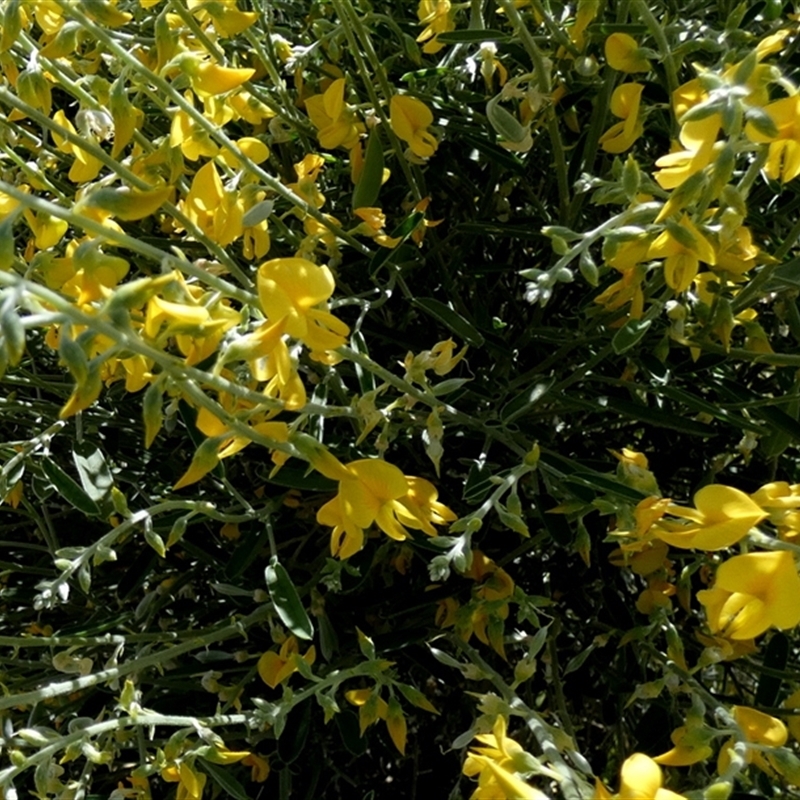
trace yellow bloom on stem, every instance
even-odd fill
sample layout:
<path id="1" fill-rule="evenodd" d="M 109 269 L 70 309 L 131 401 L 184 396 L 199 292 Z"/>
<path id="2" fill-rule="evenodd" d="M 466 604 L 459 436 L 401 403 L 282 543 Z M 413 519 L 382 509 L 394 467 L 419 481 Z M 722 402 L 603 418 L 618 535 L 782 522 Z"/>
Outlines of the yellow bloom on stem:
<path id="1" fill-rule="evenodd" d="M 183 68 L 190 78 L 193 90 L 201 95 L 217 95 L 229 92 L 237 88 L 250 79 L 255 73 L 254 68 L 236 68 L 224 67 L 218 64 L 209 62 L 198 62 L 196 58 L 191 57 L 183 60 Z"/>
<path id="2" fill-rule="evenodd" d="M 682 125 L 679 137 L 683 150 L 678 149 L 658 159 L 655 163 L 660 169 L 654 173 L 654 177 L 663 189 L 670 190 L 682 185 L 688 178 L 704 169 L 712 162 L 717 138 L 721 125 L 721 114 L 713 114 L 704 118 L 687 122 Z"/>
<path id="3" fill-rule="evenodd" d="M 662 521 L 658 524 L 655 536 L 673 546 L 681 548 L 694 548 L 704 550 L 720 550 L 731 546 L 746 536 L 752 528 L 767 517 L 767 513 L 746 494 L 732 487 L 716 484 L 703 487 L 694 496 L 695 509 L 671 505 L 668 510 L 671 515 L 686 519 L 686 523 L 673 523 Z"/>
<path id="4" fill-rule="evenodd" d="M 344 344 L 349 334 L 349 327 L 328 311 L 324 305 L 333 293 L 335 282 L 332 274 L 327 266 L 314 264 L 304 258 L 278 258 L 266 262 L 259 267 L 257 275 L 258 294 L 262 309 L 272 323 L 285 319 L 285 332 L 306 344 L 312 352 L 312 357 L 330 350 L 334 350 Z"/>
<path id="5" fill-rule="evenodd" d="M 491 734 L 480 734 L 475 737 L 482 745 L 469 750 L 462 771 L 464 775 L 473 778 L 477 776 L 478 786 L 470 800 L 541 800 L 546 796 L 520 778 L 516 773 L 530 771 L 530 767 L 526 760 L 528 755 L 519 743 L 506 736 L 507 724 L 503 715 L 498 715 Z"/>
<path id="6" fill-rule="evenodd" d="M 201 157 L 215 157 L 219 152 L 219 148 L 211 139 L 208 133 L 195 122 L 185 111 L 178 109 L 174 114 L 171 122 L 169 142 L 171 147 L 179 146 L 184 157 L 193 162 Z"/>
<path id="7" fill-rule="evenodd" d="M 440 43 L 437 38 L 439 34 L 454 30 L 455 25 L 452 13 L 450 0 L 420 0 L 417 12 L 419 21 L 427 26 L 416 39 L 417 42 L 425 42 L 421 50 L 427 54 L 434 54 L 443 48 L 444 44 Z"/>
<path id="8" fill-rule="evenodd" d="M 257 667 L 259 675 L 266 684 L 273 689 L 292 674 L 298 670 L 298 662 L 301 658 L 309 666 L 313 665 L 316 658 L 316 650 L 312 644 L 302 657 L 299 652 L 299 646 L 295 636 L 291 635 L 283 643 L 278 654 L 269 650 L 260 657 Z"/>
<path id="9" fill-rule="evenodd" d="M 433 122 L 433 115 L 431 111 L 422 101 L 407 95 L 394 95 L 390 102 L 390 122 L 392 130 L 402 140 L 408 143 L 413 154 L 421 158 L 428 158 L 434 154 L 438 146 L 438 141 L 427 129 Z"/>
<path id="10" fill-rule="evenodd" d="M 789 182 L 800 174 L 800 95 L 795 94 L 766 105 L 763 109 L 769 116 L 777 129 L 776 135 L 770 136 L 759 130 L 749 121 L 745 127 L 745 133 L 750 140 L 757 143 L 769 143 L 768 157 L 764 169 L 769 178 Z"/>
<path id="11" fill-rule="evenodd" d="M 221 246 L 226 246 L 242 236 L 243 230 L 243 206 L 238 192 L 226 191 L 213 162 L 208 162 L 195 173 L 188 195 L 178 204 L 185 215 L 211 239 Z"/>
<path id="12" fill-rule="evenodd" d="M 744 734 L 746 742 L 773 748 L 783 747 L 788 738 L 788 730 L 781 720 L 749 707 L 733 706 L 732 715 Z M 768 774 L 772 774 L 777 765 L 773 761 L 768 751 L 764 753 L 754 749 L 748 748 L 746 758 L 747 763 L 753 763 Z M 735 739 L 731 738 L 721 747 L 717 763 L 717 770 L 720 775 L 729 767 L 731 760 L 729 749 L 734 746 Z"/>
<path id="13" fill-rule="evenodd" d="M 197 771 L 187 762 L 182 762 L 178 765 L 168 766 L 161 770 L 161 778 L 167 782 L 175 782 L 179 784 L 177 791 L 176 800 L 201 800 L 206 782 L 207 777 L 204 773 Z"/>
<path id="14" fill-rule="evenodd" d="M 713 589 L 698 591 L 697 598 L 706 609 L 707 622 L 711 632 L 735 640 L 750 639 L 760 635 L 769 628 L 790 629 L 800 623 L 800 579 L 794 559 L 788 551 L 773 551 L 752 553 L 731 557 L 718 568 Z"/>
<path id="15" fill-rule="evenodd" d="M 620 790 L 617 796 L 618 800 L 685 800 L 684 796 L 663 788 L 663 776 L 659 765 L 650 757 L 642 753 L 635 753 L 623 762 L 620 772 Z M 595 795 L 595 800 L 610 800 L 611 796 L 598 780 Z"/>
<path id="16" fill-rule="evenodd" d="M 681 726 L 673 731 L 670 737 L 674 745 L 672 749 L 653 759 L 657 763 L 664 766 L 687 766 L 704 761 L 713 754 L 713 748 L 708 745 L 714 734 L 699 726 Z"/>
<path id="17" fill-rule="evenodd" d="M 65 137 L 61 136 L 55 132 L 51 132 L 58 151 L 74 156 L 74 160 L 68 174 L 68 179 L 74 183 L 84 183 L 94 180 L 102 168 L 102 163 L 83 148 L 74 144 Z M 72 124 L 66 117 L 63 110 L 59 109 L 53 116 L 53 121 L 71 133 L 77 135 L 77 131 Z"/>
<path id="18" fill-rule="evenodd" d="M 640 54 L 641 49 L 637 42 L 628 34 L 618 32 L 610 35 L 605 42 L 605 53 L 607 62 L 612 68 L 625 73 L 646 72 L 651 68 L 649 61 Z"/>
<path id="19" fill-rule="evenodd" d="M 601 136 L 600 141 L 603 151 L 614 154 L 622 153 L 630 148 L 633 144 L 643 133 L 643 125 L 640 113 L 640 104 L 643 85 L 638 83 L 625 83 L 617 87 L 613 92 L 610 103 L 610 109 L 612 113 L 623 121 L 613 125 Z"/>
<path id="20" fill-rule="evenodd" d="M 664 273 L 666 284 L 676 292 L 682 292 L 690 287 L 698 271 L 700 261 L 713 266 L 716 262 L 716 254 L 712 245 L 685 214 L 679 223 L 667 222 L 667 227 L 651 244 L 648 251 L 648 258 L 655 259 L 664 258 Z"/>
<path id="21" fill-rule="evenodd" d="M 361 219 L 362 223 L 352 230 L 351 233 L 358 233 L 366 235 L 373 239 L 377 244 L 389 248 L 395 248 L 403 239 L 388 236 L 384 229 L 386 222 L 386 218 L 381 208 L 377 207 L 363 207 L 354 210 L 354 215 Z"/>
<path id="22" fill-rule="evenodd" d="M 438 501 L 438 493 L 433 485 L 421 478 L 406 477 L 399 468 L 380 459 L 361 459 L 344 466 L 347 474 L 340 476 L 338 494 L 318 510 L 317 522 L 333 527 L 331 538 L 331 551 L 334 556 L 346 559 L 363 548 L 364 531 L 374 523 L 391 538 L 401 541 L 409 537 L 407 528 L 421 530 L 428 535 L 437 535 L 433 524 L 443 524 L 455 518 L 452 511 Z"/>
<path id="23" fill-rule="evenodd" d="M 358 141 L 359 136 L 365 129 L 364 125 L 358 121 L 354 110 L 345 102 L 344 95 L 346 82 L 343 77 L 333 81 L 323 94 L 308 97 L 305 101 L 306 110 L 313 124 L 318 130 L 318 140 L 322 148 L 331 149 L 341 146 L 351 150 Z"/>
<path id="24" fill-rule="evenodd" d="M 257 20 L 258 16 L 255 12 L 248 12 L 240 11 L 237 7 L 237 0 L 216 0 L 210 3 L 203 0 L 188 0 L 188 8 L 201 20 L 207 17 L 213 22 L 214 29 L 222 38 L 228 38 L 242 32 L 248 28 Z"/>
<path id="25" fill-rule="evenodd" d="M 344 697 L 352 704 L 359 708 L 359 714 L 360 732 L 362 736 L 367 728 L 379 719 L 384 720 L 391 738 L 395 746 L 401 754 L 405 755 L 407 728 L 405 719 L 398 701 L 393 696 L 388 703 L 381 698 L 379 687 L 372 690 L 367 688 L 347 691 Z"/>
<path id="26" fill-rule="evenodd" d="M 315 184 L 325 163 L 323 158 L 316 154 L 307 154 L 302 161 L 294 164 L 294 169 L 298 179 L 296 183 L 288 184 L 286 187 L 302 198 L 310 205 L 318 209 L 324 205 L 326 199 Z"/>

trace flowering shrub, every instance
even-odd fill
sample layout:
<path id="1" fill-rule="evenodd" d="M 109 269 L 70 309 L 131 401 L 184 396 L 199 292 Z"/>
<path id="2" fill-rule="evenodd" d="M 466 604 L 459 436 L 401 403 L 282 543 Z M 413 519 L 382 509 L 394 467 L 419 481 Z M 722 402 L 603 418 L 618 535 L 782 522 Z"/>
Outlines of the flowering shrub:
<path id="1" fill-rule="evenodd" d="M 0 618 L 0 796 L 51 798 L 353 797 L 550 798 L 722 798 L 786 796 L 798 791 L 800 555 L 800 332 L 796 180 L 800 174 L 800 95 L 796 85 L 798 14 L 788 3 L 718 3 L 714 9 L 655 2 L 488 0 L 372 4 L 361 0 L 0 0 L 0 375 L 2 379 Z"/>

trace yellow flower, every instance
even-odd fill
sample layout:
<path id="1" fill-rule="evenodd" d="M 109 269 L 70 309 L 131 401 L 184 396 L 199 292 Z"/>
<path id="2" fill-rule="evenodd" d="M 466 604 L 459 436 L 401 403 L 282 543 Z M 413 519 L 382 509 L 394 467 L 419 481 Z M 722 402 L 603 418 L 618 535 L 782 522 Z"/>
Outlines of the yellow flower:
<path id="1" fill-rule="evenodd" d="M 244 31 L 257 20 L 258 16 L 255 12 L 248 12 L 240 11 L 236 6 L 236 0 L 216 0 L 212 3 L 205 0 L 188 0 L 188 8 L 202 21 L 206 16 L 212 21 L 217 34 L 224 38 L 228 38 Z"/>
<path id="2" fill-rule="evenodd" d="M 334 149 L 340 146 L 351 149 L 357 144 L 359 135 L 365 130 L 364 125 L 357 120 L 354 110 L 345 103 L 344 95 L 346 82 L 343 77 L 333 81 L 323 94 L 308 97 L 305 102 L 307 112 L 312 122 L 319 132 L 318 139 L 321 146 L 326 149 Z"/>
<path id="3" fill-rule="evenodd" d="M 258 291 L 261 307 L 271 322 L 285 321 L 285 332 L 302 341 L 310 348 L 313 357 L 329 350 L 334 350 L 345 343 L 349 330 L 347 325 L 327 311 L 324 305 L 335 289 L 335 281 L 328 267 L 316 265 L 304 258 L 278 258 L 266 262 L 259 267 L 257 277 Z"/>
<path id="4" fill-rule="evenodd" d="M 682 125 L 679 137 L 683 150 L 676 150 L 658 159 L 655 163 L 660 169 L 654 173 L 654 177 L 661 187 L 668 190 L 678 187 L 691 176 L 705 168 L 712 162 L 716 141 L 721 125 L 721 116 L 717 113 L 704 118 L 687 122 Z"/>
<path id="5" fill-rule="evenodd" d="M 768 177 L 787 182 L 800 175 L 800 95 L 795 94 L 778 100 L 765 106 L 763 110 L 768 114 L 778 131 L 773 137 L 761 132 L 749 121 L 745 127 L 745 133 L 751 141 L 758 143 L 769 143 L 768 157 L 764 169 Z"/>
<path id="6" fill-rule="evenodd" d="M 379 245 L 389 248 L 395 248 L 403 239 L 388 236 L 384 230 L 386 222 L 386 218 L 381 208 L 377 207 L 364 207 L 353 210 L 354 215 L 364 221 L 353 229 L 352 233 L 360 233 L 368 236 L 374 240 Z"/>
<path id="7" fill-rule="evenodd" d="M 179 766 L 175 765 L 166 767 L 160 771 L 163 781 L 180 783 L 177 790 L 176 800 L 201 800 L 207 777 L 204 773 L 196 771 L 186 762 L 181 762 Z"/>
<path id="8" fill-rule="evenodd" d="M 266 780 L 270 772 L 270 766 L 267 758 L 251 753 L 241 761 L 243 765 L 251 767 L 251 781 L 262 783 Z"/>
<path id="9" fill-rule="evenodd" d="M 70 141 L 54 132 L 52 132 L 53 139 L 59 151 L 75 157 L 68 174 L 68 179 L 74 183 L 84 183 L 94 180 L 102 169 L 102 163 L 96 158 L 81 147 L 75 145 Z M 72 124 L 66 117 L 63 110 L 58 109 L 53 116 L 53 121 L 73 134 L 77 134 L 76 130 Z M 90 137 L 88 141 L 95 142 Z"/>
<path id="10" fill-rule="evenodd" d="M 317 514 L 317 521 L 333 528 L 331 539 L 331 553 L 340 558 L 348 558 L 363 547 L 364 531 L 374 523 L 391 538 L 401 541 L 408 537 L 407 528 L 421 530 L 431 536 L 436 535 L 434 524 L 444 524 L 455 519 L 452 511 L 437 500 L 438 494 L 434 486 L 422 478 L 406 477 L 399 468 L 380 459 L 361 459 L 344 466 L 345 475 L 338 468 L 334 474 L 339 476 L 339 491 L 333 499 L 321 507 Z"/>
<path id="11" fill-rule="evenodd" d="M 193 56 L 183 60 L 183 68 L 190 77 L 193 90 L 202 95 L 217 95 L 227 93 L 240 86 L 251 78 L 255 73 L 254 68 L 236 68 L 224 67 L 218 64 L 209 62 L 198 62 Z"/>
<path id="12" fill-rule="evenodd" d="M 751 639 L 763 633 L 769 628 L 789 629 L 800 623 L 800 578 L 792 555 L 785 551 L 750 553 L 733 557 L 723 563 L 717 571 L 714 588 L 698 592 L 697 599 L 705 607 L 709 630 L 734 640 Z"/>
<path id="13" fill-rule="evenodd" d="M 468 753 L 462 771 L 468 777 L 477 777 L 479 785 L 469 800 L 542 800 L 546 796 L 520 778 L 516 773 L 531 771 L 526 759 L 528 755 L 518 742 L 506 736 L 506 719 L 499 714 L 490 734 L 480 734 L 475 737 L 483 746 L 473 748 Z"/>
<path id="14" fill-rule="evenodd" d="M 425 42 L 421 50 L 427 54 L 434 54 L 445 46 L 437 40 L 438 34 L 454 30 L 455 26 L 452 13 L 450 0 L 420 0 L 417 13 L 419 21 L 427 26 L 416 39 L 417 42 Z"/>
<path id="15" fill-rule="evenodd" d="M 193 179 L 190 190 L 185 199 L 180 202 L 179 206 L 189 219 L 211 239 L 221 246 L 226 246 L 243 235 L 243 206 L 238 192 L 226 191 L 213 162 L 208 162 L 198 170 Z"/>
<path id="16" fill-rule="evenodd" d="M 605 41 L 605 53 L 607 62 L 612 68 L 625 73 L 645 72 L 650 70 L 650 62 L 640 54 L 640 48 L 637 42 L 630 36 L 624 33 L 613 33 Z"/>
<path id="17" fill-rule="evenodd" d="M 694 496 L 695 509 L 671 505 L 667 512 L 688 521 L 684 524 L 661 521 L 655 534 L 658 538 L 675 547 L 708 550 L 719 550 L 729 547 L 744 538 L 753 527 L 767 517 L 767 513 L 743 492 L 732 487 L 716 484 L 703 487 Z"/>
<path id="18" fill-rule="evenodd" d="M 169 143 L 171 147 L 180 146 L 183 156 L 193 162 L 201 157 L 215 157 L 219 152 L 219 148 L 211 139 L 208 133 L 195 122 L 185 111 L 178 109 L 174 114 L 171 122 Z"/>
<path id="19" fill-rule="evenodd" d="M 300 656 L 298 643 L 295 636 L 291 635 L 283 643 L 278 654 L 269 650 L 260 657 L 257 667 L 259 675 L 266 684 L 273 689 L 298 669 L 298 661 L 301 659 L 310 666 L 314 663 L 316 656 L 315 646 L 311 645 L 304 655 Z"/>
<path id="20" fill-rule="evenodd" d="M 713 749 L 709 746 L 709 742 L 714 735 L 700 726 L 681 726 L 673 731 L 670 737 L 674 745 L 671 750 L 655 758 L 655 762 L 664 766 L 688 766 L 708 759 L 713 753 Z"/>
<path id="21" fill-rule="evenodd" d="M 621 777 L 620 790 L 616 797 L 620 800 L 685 800 L 684 796 L 663 788 L 663 778 L 660 767 L 654 760 L 642 753 L 635 753 L 626 759 L 621 768 Z M 612 796 L 598 779 L 593 800 L 611 800 Z"/>
<path id="22" fill-rule="evenodd" d="M 639 112 L 641 96 L 644 86 L 638 83 L 628 83 L 618 86 L 613 92 L 610 103 L 610 110 L 617 117 L 622 118 L 622 122 L 616 123 L 601 136 L 600 142 L 604 151 L 615 154 L 621 153 L 630 148 L 643 132 L 643 123 Z"/>
<path id="23" fill-rule="evenodd" d="M 393 743 L 401 754 L 405 754 L 407 730 L 406 722 L 399 703 L 392 697 L 388 703 L 381 698 L 379 690 L 377 686 L 372 690 L 367 688 L 347 691 L 344 695 L 348 701 L 359 708 L 359 714 L 360 732 L 362 736 L 367 728 L 379 719 L 384 720 Z"/>
<path id="24" fill-rule="evenodd" d="M 786 726 L 778 719 L 749 707 L 733 706 L 732 715 L 744 734 L 746 742 L 771 748 L 783 747 L 788 738 L 788 732 Z M 768 751 L 763 753 L 748 747 L 746 758 L 747 763 L 753 763 L 768 774 L 772 774 L 775 765 Z M 731 759 L 729 749 L 733 747 L 735 739 L 731 738 L 721 747 L 717 763 L 717 772 L 721 774 L 729 767 Z"/>
<path id="25" fill-rule="evenodd" d="M 294 164 L 294 169 L 298 179 L 296 183 L 288 184 L 286 187 L 301 197 L 310 205 L 318 209 L 324 205 L 325 198 L 316 185 L 316 181 L 325 162 L 323 158 L 316 154 L 307 154 L 302 161 Z"/>
<path id="26" fill-rule="evenodd" d="M 700 261 L 713 266 L 716 262 L 716 256 L 713 246 L 685 214 L 678 224 L 667 222 L 667 227 L 651 244 L 648 251 L 648 258 L 655 259 L 664 258 L 664 273 L 666 284 L 676 292 L 682 292 L 690 287 L 698 271 Z"/>
<path id="27" fill-rule="evenodd" d="M 434 154 L 438 146 L 438 141 L 427 129 L 433 122 L 433 115 L 429 108 L 421 101 L 408 95 L 394 95 L 390 102 L 390 123 L 393 131 L 400 139 L 408 143 L 413 154 L 421 158 L 428 158 Z"/>

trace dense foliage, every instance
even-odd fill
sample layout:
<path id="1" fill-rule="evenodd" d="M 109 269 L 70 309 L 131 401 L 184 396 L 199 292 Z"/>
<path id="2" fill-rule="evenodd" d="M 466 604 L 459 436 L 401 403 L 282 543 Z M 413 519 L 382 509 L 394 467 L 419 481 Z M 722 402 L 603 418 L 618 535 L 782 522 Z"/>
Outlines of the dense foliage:
<path id="1" fill-rule="evenodd" d="M 0 685 L 0 796 L 50 798 L 365 797 L 700 799 L 787 796 L 800 787 L 800 575 L 800 420 L 800 335 L 798 15 L 790 3 L 491 0 L 368 3 L 360 0 L 4 0 L 0 1 L 0 450 Z"/>

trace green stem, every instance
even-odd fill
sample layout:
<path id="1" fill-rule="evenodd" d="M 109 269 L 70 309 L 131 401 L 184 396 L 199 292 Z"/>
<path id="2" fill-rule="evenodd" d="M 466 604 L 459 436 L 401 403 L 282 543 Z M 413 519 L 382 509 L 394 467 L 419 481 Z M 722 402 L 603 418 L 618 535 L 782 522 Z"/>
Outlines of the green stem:
<path id="1" fill-rule="evenodd" d="M 351 53 L 361 74 L 366 91 L 387 135 L 398 162 L 417 201 L 424 196 L 409 163 L 405 157 L 403 146 L 392 128 L 388 117 L 369 77 L 367 66 L 353 32 L 356 32 L 388 103 L 395 93 L 389 84 L 370 39 L 360 19 L 348 0 L 333 0 L 336 12 L 342 21 L 344 31 L 351 48 Z"/>
<path id="2" fill-rule="evenodd" d="M 219 127 L 214 125 L 199 112 L 177 91 L 166 80 L 155 74 L 144 65 L 131 53 L 119 45 L 105 29 L 97 25 L 73 5 L 57 0 L 65 15 L 77 20 L 89 32 L 123 62 L 142 75 L 157 89 L 163 99 L 167 98 L 182 110 L 211 137 L 216 140 L 267 187 L 280 197 L 313 218 L 339 238 L 351 245 L 360 255 L 372 256 L 372 251 L 362 243 L 342 229 L 305 200 L 287 188 L 277 179 L 268 173 L 244 154 L 237 146 Z"/>
<path id="3" fill-rule="evenodd" d="M 552 92 L 550 74 L 544 57 L 512 0 L 500 0 L 508 18 L 513 24 L 525 50 L 531 59 L 540 92 L 548 98 Z M 559 219 L 563 225 L 568 218 L 570 199 L 568 172 L 564 147 L 554 108 L 551 106 L 547 111 L 547 127 L 554 158 L 559 198 Z"/>
<path id="4" fill-rule="evenodd" d="M 265 604 L 246 617 L 206 635 L 200 636 L 191 641 L 169 647 L 159 652 L 127 662 L 119 666 L 88 675 L 52 683 L 33 691 L 0 697 L 0 710 L 20 705 L 30 705 L 37 704 L 45 700 L 116 680 L 131 674 L 164 664 L 181 655 L 204 648 L 211 644 L 242 635 L 245 630 L 267 619 L 273 612 L 271 604 Z M 4 773 L 0 773 L 1 780 Z"/>
<path id="5" fill-rule="evenodd" d="M 6 89 L 0 87 L 0 100 L 23 112 L 29 117 L 49 130 L 95 158 L 134 188 L 144 191 L 152 190 L 152 186 L 111 157 L 95 142 L 70 131 L 19 99 Z M 245 288 L 252 288 L 252 281 L 220 245 L 212 240 L 174 205 L 166 201 L 162 207 L 194 238 L 201 243 L 233 273 Z M 115 238 L 110 234 L 116 232 L 99 223 L 98 224 L 102 231 L 98 234 L 109 239 Z M 156 248 L 150 248 L 160 254 L 158 260 L 164 257 L 164 253 Z M 81 227 L 87 227 L 82 222 L 70 221 Z M 78 215 L 74 215 L 76 220 L 84 220 Z M 188 263 L 181 260 L 182 265 Z"/>
<path id="6" fill-rule="evenodd" d="M 670 99 L 678 86 L 677 70 L 671 49 L 661 25 L 652 12 L 646 0 L 633 0 L 634 6 L 640 16 L 658 45 L 665 68 Z M 674 108 L 672 110 L 674 116 Z"/>

